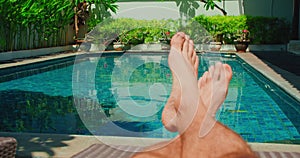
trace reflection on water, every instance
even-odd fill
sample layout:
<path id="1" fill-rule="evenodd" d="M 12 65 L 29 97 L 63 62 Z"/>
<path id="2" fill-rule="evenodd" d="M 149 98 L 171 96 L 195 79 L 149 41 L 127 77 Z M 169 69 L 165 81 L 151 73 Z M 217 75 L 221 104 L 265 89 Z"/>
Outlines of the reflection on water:
<path id="1" fill-rule="evenodd" d="M 0 127 L 1 131 L 24 132 L 33 132 L 42 133 L 46 132 L 55 133 L 68 133 L 76 130 L 76 133 L 80 133 L 80 130 L 85 128 L 76 114 L 76 110 L 73 105 L 72 96 L 65 97 L 61 96 L 50 96 L 41 92 L 33 92 L 14 89 L 0 91 L 1 121 Z M 66 121 L 69 124 L 66 127 Z"/>
<path id="2" fill-rule="evenodd" d="M 167 54 L 150 54 L 146 55 L 136 54 L 128 54 L 121 56 L 89 57 L 79 58 L 74 65 L 68 65 L 58 68 L 54 63 L 52 71 L 47 64 L 47 72 L 36 74 L 29 74 L 25 77 L 0 83 L 0 127 L 0 131 L 21 132 L 56 133 L 79 134 L 113 135 L 126 136 L 157 137 L 173 137 L 177 134 L 171 134 L 164 129 L 161 123 L 161 112 L 171 90 L 172 77 L 167 62 Z M 231 65 L 234 73 L 231 81 L 227 98 L 218 114 L 218 119 L 225 124 L 243 136 L 247 141 L 258 142 L 299 139 L 299 124 L 296 119 L 297 110 L 287 111 L 289 105 L 286 101 L 280 104 L 264 86 L 257 78 L 261 78 L 256 73 L 252 74 L 245 70 L 244 63 L 234 58 L 220 58 L 220 56 L 204 56 L 200 58 L 199 76 L 201 76 L 215 60 L 221 60 Z M 281 108 L 285 109 L 284 113 Z"/>

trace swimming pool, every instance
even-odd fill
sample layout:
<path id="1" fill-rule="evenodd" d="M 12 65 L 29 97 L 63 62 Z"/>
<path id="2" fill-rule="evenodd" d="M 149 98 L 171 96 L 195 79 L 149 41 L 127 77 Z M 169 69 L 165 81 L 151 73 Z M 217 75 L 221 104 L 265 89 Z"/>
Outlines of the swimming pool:
<path id="1" fill-rule="evenodd" d="M 0 131 L 76 134 L 87 134 L 147 137 L 169 138 L 177 135 L 164 130 L 160 121 L 160 115 L 171 88 L 171 74 L 167 65 L 167 54 L 153 53 L 140 54 L 134 53 L 120 54 L 92 55 L 84 55 L 77 59 L 73 57 L 2 70 L 0 72 L 0 104 L 1 112 L 0 119 Z M 300 140 L 300 122 L 298 118 L 300 111 L 300 104 L 253 69 L 242 60 L 233 55 L 221 57 L 222 61 L 231 65 L 234 73 L 230 84 L 228 96 L 223 106 L 219 111 L 219 120 L 238 133 L 249 142 L 271 142 L 285 140 Z M 206 70 L 209 64 L 208 60 L 220 59 L 219 55 L 212 54 L 208 55 L 199 55 L 201 63 L 199 70 L 199 76 Z M 125 130 L 115 130 L 117 126 Z"/>

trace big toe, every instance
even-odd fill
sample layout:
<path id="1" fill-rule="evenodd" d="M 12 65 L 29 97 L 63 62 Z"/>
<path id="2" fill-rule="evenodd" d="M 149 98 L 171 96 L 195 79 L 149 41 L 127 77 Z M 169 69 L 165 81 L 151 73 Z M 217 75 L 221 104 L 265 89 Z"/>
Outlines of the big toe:
<path id="1" fill-rule="evenodd" d="M 192 58 L 192 62 L 194 69 L 194 73 L 196 77 L 198 77 L 198 73 L 199 63 L 199 59 L 195 51 L 194 50 Z"/>
<path id="2" fill-rule="evenodd" d="M 232 71 L 231 66 L 227 64 L 223 64 L 223 66 L 225 70 L 227 79 L 230 81 L 232 77 Z"/>
<path id="3" fill-rule="evenodd" d="M 185 34 L 183 32 L 179 32 L 177 33 L 172 37 L 171 41 L 170 45 L 171 43 L 171 48 L 174 48 L 180 52 L 182 49 L 185 38 Z"/>

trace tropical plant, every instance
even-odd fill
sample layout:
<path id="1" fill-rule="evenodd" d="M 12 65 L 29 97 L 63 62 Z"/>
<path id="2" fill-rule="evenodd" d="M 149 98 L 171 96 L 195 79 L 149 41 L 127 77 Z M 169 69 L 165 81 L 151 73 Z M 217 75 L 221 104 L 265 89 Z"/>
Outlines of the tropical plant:
<path id="1" fill-rule="evenodd" d="M 68 30 L 68 26 L 74 18 L 74 15 L 78 15 L 81 19 L 80 23 L 82 23 L 87 12 L 82 13 L 79 8 L 77 11 L 75 8 L 80 6 L 77 4 L 88 3 L 87 7 L 91 23 L 95 21 L 99 22 L 110 15 L 109 10 L 116 12 L 117 6 L 113 3 L 117 0 L 85 0 L 57 0 L 53 1 L 37 0 L 0 0 L 0 52 L 5 51 L 19 50 L 63 45 L 67 44 Z M 94 8 L 90 8 L 93 4 Z M 81 6 L 81 8 L 85 8 Z"/>
<path id="2" fill-rule="evenodd" d="M 196 14 L 196 8 L 197 10 L 200 6 L 197 2 L 197 0 L 175 0 L 176 4 L 179 8 L 180 13 L 187 17 L 194 17 Z M 198 1 L 204 3 L 204 6 L 206 10 L 210 10 L 208 9 L 214 10 L 214 8 L 216 8 L 222 12 L 222 14 L 226 16 L 227 14 L 227 12 L 222 8 L 218 6 L 215 2 L 220 2 L 223 0 L 200 0 Z"/>
<path id="3" fill-rule="evenodd" d="M 60 39 L 63 39 L 62 34 L 65 29 L 64 27 L 68 24 L 73 12 L 69 9 L 71 5 L 70 1 L 62 0 L 57 0 L 54 2 L 49 2 L 41 0 L 37 1 L 29 0 L 13 0 L 5 1 L 1 0 L 0 3 L 1 8 L 0 11 L 0 17 L 2 26 L 0 26 L 1 32 L 0 37 L 1 35 L 0 50 L 3 51 L 19 49 L 26 49 L 42 47 L 46 45 L 56 45 L 61 42 Z"/>
<path id="4" fill-rule="evenodd" d="M 250 41 L 250 31 L 249 31 L 245 29 L 243 30 L 238 30 L 236 35 L 235 33 L 235 40 L 233 41 L 238 42 L 244 42 L 249 43 Z"/>
<path id="5" fill-rule="evenodd" d="M 116 13 L 118 6 L 114 3 L 118 0 L 105 0 L 107 1 L 99 0 L 74 0 L 73 3 L 75 15 L 74 13 L 74 22 L 73 22 L 76 34 L 76 38 L 78 37 L 79 27 L 79 25 L 83 25 L 88 24 L 88 31 L 92 30 L 96 25 L 100 23 L 106 18 L 110 17 L 111 15 L 110 11 Z"/>

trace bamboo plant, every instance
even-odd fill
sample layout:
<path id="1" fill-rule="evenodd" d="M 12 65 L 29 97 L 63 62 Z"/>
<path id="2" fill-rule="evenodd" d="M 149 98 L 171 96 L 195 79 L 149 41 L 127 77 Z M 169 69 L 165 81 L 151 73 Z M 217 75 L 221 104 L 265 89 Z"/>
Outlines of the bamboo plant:
<path id="1" fill-rule="evenodd" d="M 66 44 L 66 33 L 68 26 L 74 18 L 75 13 L 73 8 L 80 3 L 86 2 L 81 0 L 57 0 L 53 1 L 39 0 L 0 0 L 0 52 L 27 49 L 32 49 L 36 48 L 57 46 Z M 98 17 L 90 21 L 96 20 L 101 21 L 105 16 L 106 18 L 107 13 L 101 11 L 96 13 L 97 9 L 97 6 L 103 6 L 105 11 L 111 10 L 115 12 L 117 7 L 117 6 L 113 4 L 117 0 L 110 0 L 106 1 L 98 0 L 87 0 L 86 3 L 92 4 L 92 1 L 96 6 L 96 10 L 89 9 L 93 18 Z"/>

